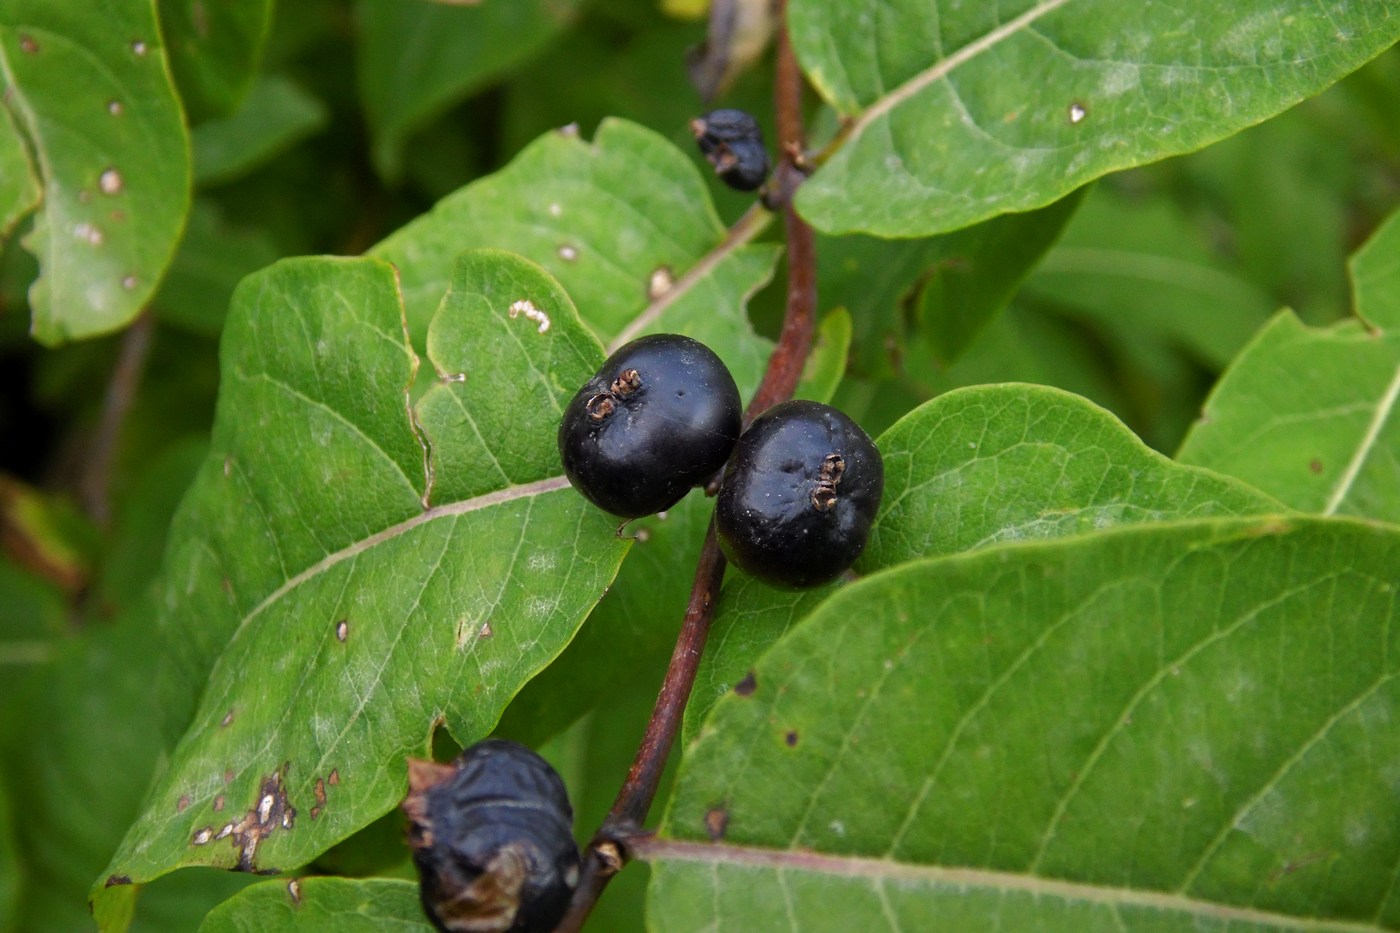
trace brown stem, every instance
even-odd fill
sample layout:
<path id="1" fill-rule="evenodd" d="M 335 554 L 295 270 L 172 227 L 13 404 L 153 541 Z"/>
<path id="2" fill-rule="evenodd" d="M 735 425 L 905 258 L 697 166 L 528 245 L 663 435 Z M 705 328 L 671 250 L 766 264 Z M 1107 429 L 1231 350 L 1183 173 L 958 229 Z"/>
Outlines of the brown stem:
<path id="1" fill-rule="evenodd" d="M 556 931 L 563 933 L 579 930 L 605 886 L 630 857 L 624 839 L 635 834 L 650 809 L 692 689 L 709 630 L 726 563 L 715 538 L 713 520 L 708 528 L 697 566 L 690 599 L 663 683 L 634 761 L 608 815 L 585 852 L 583 870 L 569 911 Z"/>
<path id="2" fill-rule="evenodd" d="M 110 496 L 111 474 L 124 420 L 131 407 L 143 374 L 154 328 L 154 319 L 149 311 L 143 311 L 133 322 L 122 336 L 117 359 L 110 381 L 97 427 L 92 439 L 86 464 L 79 480 L 80 495 L 86 511 L 98 525 L 106 525 L 110 519 Z"/>
<path id="3" fill-rule="evenodd" d="M 760 385 L 746 412 L 746 421 L 779 402 L 790 398 L 797 385 L 811 348 L 815 328 L 816 288 L 815 238 L 811 227 L 799 216 L 793 206 L 793 196 L 806 174 L 798 165 L 805 143 L 801 111 L 803 79 L 791 46 L 786 25 L 786 2 L 780 2 L 778 10 L 782 27 L 778 30 L 775 81 L 775 101 L 779 134 L 780 159 L 769 189 L 769 206 L 783 211 L 787 245 L 788 285 L 785 315 L 779 340 Z"/>
<path id="4" fill-rule="evenodd" d="M 637 838 L 653 801 L 698 671 L 726 564 L 716 541 L 713 518 L 706 534 L 680 634 L 637 755 L 607 817 L 587 847 L 580 879 L 569 909 L 555 933 L 578 933 L 611 877 L 630 860 L 630 840 Z M 779 22 L 775 90 L 781 156 L 767 195 L 769 205 L 784 212 L 788 255 L 788 294 L 783 328 L 763 379 L 746 412 L 746 422 L 770 406 L 792 396 L 811 347 L 814 330 L 816 298 L 815 248 L 813 231 L 792 208 L 792 196 L 805 175 L 799 167 L 804 138 L 801 111 L 803 80 L 786 32 L 786 0 L 778 0 Z"/>

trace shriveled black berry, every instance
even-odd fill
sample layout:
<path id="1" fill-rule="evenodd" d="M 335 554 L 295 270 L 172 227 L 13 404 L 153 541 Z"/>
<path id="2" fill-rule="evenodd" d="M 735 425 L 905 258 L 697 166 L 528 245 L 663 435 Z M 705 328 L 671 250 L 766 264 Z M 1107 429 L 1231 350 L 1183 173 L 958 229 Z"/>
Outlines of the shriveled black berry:
<path id="1" fill-rule="evenodd" d="M 409 819 L 409 841 L 420 878 L 421 899 L 428 918 L 443 933 L 546 933 L 557 925 L 568 905 L 579 875 L 580 856 L 572 835 L 572 812 L 563 781 L 550 765 L 531 750 L 513 742 L 493 739 L 468 747 L 450 766 L 414 759 L 409 760 L 410 791 L 402 806 Z"/>
<path id="2" fill-rule="evenodd" d="M 701 342 L 679 335 L 655 335 L 639 338 L 621 347 L 576 394 L 564 412 L 557 438 L 565 474 L 583 495 L 604 510 L 623 517 L 635 518 L 668 508 L 723 466 L 739 435 L 741 424 L 741 400 L 734 379 L 717 355 Z"/>
<path id="3" fill-rule="evenodd" d="M 769 583 L 791 587 L 807 587 L 829 582 L 851 566 L 864 548 L 883 492 L 883 463 L 879 452 L 866 433 L 845 414 L 830 406 L 810 401 L 791 401 L 774 406 L 755 419 L 736 445 L 718 495 L 715 516 L 717 538 L 727 558 L 742 570 Z"/>
<path id="4" fill-rule="evenodd" d="M 753 116 L 744 111 L 733 109 L 720 109 L 708 113 L 691 121 L 691 127 L 701 151 L 723 181 L 735 190 L 750 191 L 757 189 L 768 176 L 770 168 L 769 158 L 763 142 L 761 129 Z"/>

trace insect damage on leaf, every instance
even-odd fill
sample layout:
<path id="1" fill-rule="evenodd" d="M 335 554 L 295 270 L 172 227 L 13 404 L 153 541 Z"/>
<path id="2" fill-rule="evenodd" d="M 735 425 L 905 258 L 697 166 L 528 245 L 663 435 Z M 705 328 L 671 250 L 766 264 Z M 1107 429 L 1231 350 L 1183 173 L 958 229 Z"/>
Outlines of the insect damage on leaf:
<path id="1" fill-rule="evenodd" d="M 285 775 L 290 763 L 284 763 L 281 769 L 263 778 L 257 798 L 242 819 L 236 822 L 231 821 L 217 829 L 209 825 L 196 831 L 191 840 L 192 845 L 199 846 L 229 838 L 239 853 L 235 870 L 263 874 L 275 874 L 279 869 L 259 869 L 256 864 L 257 851 L 263 841 L 279 828 L 289 830 L 295 825 L 296 809 L 291 806 L 284 784 Z"/>

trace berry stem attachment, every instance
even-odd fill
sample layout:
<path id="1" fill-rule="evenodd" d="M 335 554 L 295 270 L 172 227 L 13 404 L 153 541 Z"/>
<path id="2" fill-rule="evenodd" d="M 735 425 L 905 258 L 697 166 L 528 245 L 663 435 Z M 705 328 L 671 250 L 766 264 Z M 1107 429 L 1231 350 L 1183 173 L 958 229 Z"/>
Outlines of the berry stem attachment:
<path id="1" fill-rule="evenodd" d="M 609 813 L 585 850 L 580 880 L 569 909 L 555 933 L 578 933 L 611 877 L 631 858 L 629 841 L 638 836 L 652 804 L 698 671 L 727 561 L 719 549 L 712 518 L 701 550 L 689 602 L 673 654 L 637 755 Z M 798 163 L 805 139 L 802 117 L 803 79 L 787 33 L 786 0 L 778 0 L 776 14 L 779 22 L 774 92 L 781 156 L 765 200 L 770 209 L 783 211 L 787 239 L 788 287 L 784 321 L 780 336 L 757 392 L 745 412 L 745 424 L 772 405 L 792 397 L 811 348 L 815 328 L 816 286 L 815 236 L 791 205 L 794 193 L 806 176 Z M 725 242 L 743 241 L 757 225 L 755 211 L 749 211 Z"/>

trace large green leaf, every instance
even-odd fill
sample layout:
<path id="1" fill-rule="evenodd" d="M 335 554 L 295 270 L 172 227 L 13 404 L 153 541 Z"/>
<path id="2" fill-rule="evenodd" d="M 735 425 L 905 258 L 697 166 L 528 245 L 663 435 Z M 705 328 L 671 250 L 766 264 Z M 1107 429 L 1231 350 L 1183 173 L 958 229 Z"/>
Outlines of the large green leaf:
<path id="1" fill-rule="evenodd" d="M 954 390 L 914 410 L 877 439 L 885 464 L 885 491 L 881 511 L 857 570 L 869 573 L 920 558 L 975 550 L 1003 542 L 1068 536 L 1127 524 L 1277 512 L 1281 505 L 1236 480 L 1177 464 L 1148 448 L 1110 414 L 1076 395 L 1041 386 L 999 385 Z M 776 591 L 737 576 L 737 570 L 724 585 L 716 612 L 713 638 L 697 678 L 696 697 L 687 710 L 686 733 L 694 736 L 711 704 L 741 681 L 760 654 L 839 587 L 803 592 Z"/>
<path id="2" fill-rule="evenodd" d="M 192 122 L 230 114 L 237 108 L 252 85 L 263 45 L 272 17 L 272 0 L 160 0 L 159 11 L 162 32 L 168 45 L 171 69 L 176 79 L 185 109 Z"/>
<path id="3" fill-rule="evenodd" d="M 234 300 L 223 343 L 223 385 L 211 452 L 175 520 L 163 573 L 160 625 L 168 666 L 161 688 L 171 725 L 185 733 L 106 873 L 140 884 L 186 864 L 266 870 L 299 866 L 392 808 L 405 791 L 404 757 L 425 754 L 434 725 L 442 722 L 461 744 L 488 734 L 511 696 L 560 651 L 611 580 L 627 547 L 609 518 L 583 501 L 560 474 L 555 437 L 561 407 L 601 360 L 601 349 L 579 321 L 567 295 L 537 267 L 511 254 L 483 250 L 462 256 L 429 333 L 429 357 L 438 377 L 412 410 L 407 403 L 417 361 L 406 341 L 393 269 L 379 260 L 289 259 L 245 280 Z M 99 887 L 94 893 L 102 917 L 124 896 Z M 190 697 L 200 698 L 187 729 Z"/>
<path id="4" fill-rule="evenodd" d="M 1393 868 L 1400 856 L 1400 802 L 1392 787 L 1400 766 L 1400 654 L 1389 634 L 1398 620 L 1393 569 L 1400 563 L 1400 532 L 1336 519 L 1220 519 L 1151 525 L 912 563 L 853 584 L 837 594 L 759 662 L 747 690 L 722 699 L 685 759 L 663 833 L 683 842 L 641 850 L 654 869 L 649 913 L 655 930 L 1348 930 L 1400 929 Z"/>
<path id="5" fill-rule="evenodd" d="M 1400 522 L 1400 297 L 1400 214 L 1394 215 L 1354 258 L 1351 266 L 1358 317 L 1321 330 L 1305 326 L 1290 312 L 1283 312 L 1250 344 L 1225 374 L 1206 404 L 1204 415 L 1185 440 L 1178 459 L 1242 477 L 1296 509 L 1325 514 L 1349 514 Z"/>
<path id="6" fill-rule="evenodd" d="M 175 249 L 188 205 L 190 169 L 187 136 L 166 66 L 152 0 L 103 0 L 95 4 L 54 3 L 49 0 L 13 0 L 0 8 L 0 76 L 4 103 L 28 142 L 43 189 L 43 202 L 25 246 L 38 258 L 41 272 L 29 295 L 35 337 L 48 345 L 113 330 L 130 321 L 152 295 Z"/>
<path id="7" fill-rule="evenodd" d="M 1278 307 L 1269 294 L 1242 278 L 1203 242 L 1205 236 L 1190 224 L 1180 208 L 1166 199 L 1132 200 L 1107 185 L 1096 187 L 1063 235 L 1027 280 L 1022 295 L 1029 300 L 1052 303 L 1063 312 L 1134 344 L 1166 343 L 1219 372 Z"/>
<path id="8" fill-rule="evenodd" d="M 412 131 L 453 103 L 539 53 L 573 18 L 582 0 L 516 0 L 459 7 L 392 0 L 359 0 L 356 9 L 359 27 L 358 63 L 361 94 L 374 139 L 374 158 L 381 171 L 392 178 L 399 174 L 403 147 Z"/>
<path id="9" fill-rule="evenodd" d="M 356 880 L 332 877 L 309 877 L 297 879 L 268 881 L 253 885 L 213 910 L 199 927 L 200 933 L 279 933 L 285 931 L 336 933 L 381 933 L 385 931 L 419 931 L 430 933 L 434 929 L 425 917 L 419 901 L 417 884 L 408 881 L 384 879 Z"/>
<path id="10" fill-rule="evenodd" d="M 1117 525 L 1280 511 L 1280 504 L 1235 480 L 1201 469 L 1182 466 L 1146 447 L 1112 415 L 1076 395 L 1045 387 L 1007 385 L 954 390 L 912 412 L 879 438 L 886 474 L 885 499 L 858 569 L 871 571 L 916 558 L 972 550 L 1000 542 L 1062 536 L 1106 529 Z"/>
<path id="11" fill-rule="evenodd" d="M 400 272 L 411 332 L 418 341 L 446 283 L 451 257 L 465 247 L 488 246 L 512 250 L 542 265 L 564 285 L 588 325 L 606 342 L 657 331 L 684 333 L 706 343 L 723 358 L 744 392 L 757 387 L 770 345 L 754 336 L 743 309 L 748 296 L 768 280 L 779 248 L 771 244 L 729 246 L 698 170 L 673 144 L 651 131 L 621 120 L 606 120 L 590 144 L 571 132 L 548 132 L 525 149 L 506 168 L 440 201 L 431 213 L 411 223 L 375 247 L 370 253 L 393 262 Z"/>
<path id="12" fill-rule="evenodd" d="M 823 302 L 843 305 L 851 310 L 855 324 L 856 370 L 869 375 L 886 375 L 906 351 L 906 330 L 921 333 L 928 347 L 944 366 L 960 356 L 984 328 L 1004 309 L 1019 285 L 1072 218 L 1081 198 L 1076 193 L 1038 211 L 1002 216 L 951 234 L 896 242 L 866 236 L 818 237 L 819 291 Z"/>
<path id="13" fill-rule="evenodd" d="M 789 11 L 793 41 L 805 71 L 824 97 L 852 122 L 846 140 L 797 196 L 800 211 L 822 230 L 907 237 L 957 229 L 996 214 L 1041 206 L 1109 171 L 1200 148 L 1316 94 L 1400 38 L 1400 23 L 1389 0 L 1363 0 L 1329 8 L 1300 0 L 1245 0 L 1212 8 L 1190 3 L 1124 4 L 1117 0 L 1017 0 L 1011 3 L 963 4 L 917 0 L 793 1 Z"/>

